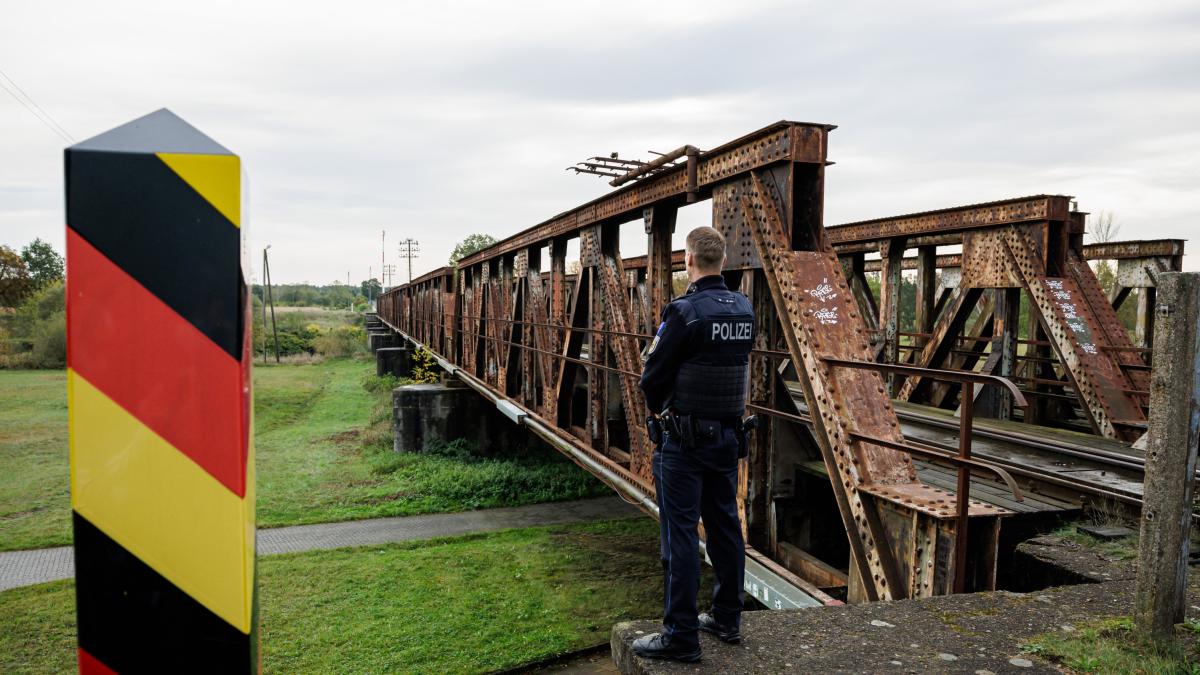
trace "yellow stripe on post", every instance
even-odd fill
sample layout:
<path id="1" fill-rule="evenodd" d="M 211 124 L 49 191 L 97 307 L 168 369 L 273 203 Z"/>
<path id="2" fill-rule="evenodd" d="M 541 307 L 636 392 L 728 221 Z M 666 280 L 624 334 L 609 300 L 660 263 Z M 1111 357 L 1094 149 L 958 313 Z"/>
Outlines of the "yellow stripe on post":
<path id="1" fill-rule="evenodd" d="M 156 153 L 159 158 L 234 225 L 240 228 L 240 191 L 241 187 L 240 158 L 234 155 L 186 154 L 172 153 Z"/>
<path id="2" fill-rule="evenodd" d="M 74 509 L 123 547 L 156 570 L 177 587 L 243 633 L 249 634 L 251 627 L 254 554 L 253 493 L 250 489 L 244 501 L 72 370 L 68 369 L 70 444 L 72 475 L 72 502 Z"/>

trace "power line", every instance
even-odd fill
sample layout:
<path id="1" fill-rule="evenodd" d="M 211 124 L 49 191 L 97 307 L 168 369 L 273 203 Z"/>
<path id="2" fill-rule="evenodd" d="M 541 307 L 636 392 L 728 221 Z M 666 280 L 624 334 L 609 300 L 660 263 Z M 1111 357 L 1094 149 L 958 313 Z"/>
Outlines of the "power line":
<path id="1" fill-rule="evenodd" d="M 74 137 L 54 118 L 23 90 L 18 83 L 5 73 L 4 71 L 0 70 L 0 75 L 10 83 L 39 112 L 52 123 L 55 128 L 73 142 L 75 141 Z"/>
<path id="2" fill-rule="evenodd" d="M 48 113 L 9 76 L 0 69 L 0 77 L 4 78 L 0 81 L 0 86 L 48 128 L 69 143 L 74 143 L 75 139 Z M 3 80 L 7 81 L 21 96 L 5 85 Z"/>

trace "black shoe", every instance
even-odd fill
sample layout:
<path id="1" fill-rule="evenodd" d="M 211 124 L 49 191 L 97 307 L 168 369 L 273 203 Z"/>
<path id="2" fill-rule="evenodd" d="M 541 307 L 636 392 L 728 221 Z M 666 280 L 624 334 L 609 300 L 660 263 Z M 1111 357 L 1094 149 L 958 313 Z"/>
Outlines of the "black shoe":
<path id="1" fill-rule="evenodd" d="M 706 612 L 698 615 L 698 624 L 699 630 L 709 633 L 726 643 L 733 644 L 738 644 L 741 642 L 740 629 L 737 627 L 730 628 L 721 624 L 710 614 Z"/>
<path id="2" fill-rule="evenodd" d="M 689 663 L 699 661 L 701 657 L 700 646 L 686 647 L 671 643 L 670 638 L 660 633 L 653 633 L 634 640 L 632 646 L 635 654 L 642 657 L 656 659 L 665 659 Z"/>

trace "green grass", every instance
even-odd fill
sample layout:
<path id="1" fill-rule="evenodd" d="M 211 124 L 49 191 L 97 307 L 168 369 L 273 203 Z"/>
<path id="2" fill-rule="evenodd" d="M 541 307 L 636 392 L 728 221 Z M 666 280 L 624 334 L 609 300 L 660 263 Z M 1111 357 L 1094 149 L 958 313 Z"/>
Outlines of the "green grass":
<path id="1" fill-rule="evenodd" d="M 0 473 L 0 550 L 47 547 L 70 544 L 70 513 L 66 381 L 65 371 L 27 370 L 23 371 L 0 371 Z"/>
<path id="2" fill-rule="evenodd" d="M 609 493 L 601 483 L 556 453 L 546 452 L 504 459 L 476 457 L 451 449 L 441 454 L 394 453 L 392 449 L 390 383 L 374 384 L 373 363 L 342 358 L 308 365 L 256 369 L 256 450 L 258 454 L 258 523 L 264 527 L 509 506 L 595 496 Z"/>
<path id="3" fill-rule="evenodd" d="M 600 483 L 556 453 L 503 459 L 485 459 L 461 455 L 415 454 L 398 455 L 391 451 L 390 387 L 372 385 L 374 366 L 368 359 L 332 359 L 312 364 L 254 367 L 255 417 L 259 526 L 276 526 L 518 505 L 608 494 Z M 60 371 L 0 371 L 0 467 L 0 551 L 66 545 L 71 543 L 65 375 Z"/>
<path id="4" fill-rule="evenodd" d="M 1138 635 L 1130 617 L 1117 617 L 1077 625 L 1074 631 L 1049 633 L 1035 637 L 1022 646 L 1023 650 L 1064 667 L 1068 672 L 1085 673 L 1137 673 L 1170 675 L 1200 673 L 1200 647 L 1196 633 L 1200 626 L 1190 623 L 1179 627 L 1178 638 L 1173 644 L 1156 644 Z"/>
<path id="5" fill-rule="evenodd" d="M 661 610 L 661 585 L 656 524 L 647 518 L 566 526 L 544 527 L 409 543 L 266 557 L 259 560 L 259 597 L 264 671 L 275 673 L 479 672 L 507 668 L 605 641 L 614 622 L 656 616 Z M 0 673 L 70 671 L 74 656 L 73 582 L 66 581 L 0 592 Z"/>
<path id="6" fill-rule="evenodd" d="M 64 580 L 0 592 L 0 625 L 5 626 L 0 632 L 0 672 L 12 674 L 31 673 L 66 673 L 76 671 L 76 632 L 74 586 L 73 580 Z"/>

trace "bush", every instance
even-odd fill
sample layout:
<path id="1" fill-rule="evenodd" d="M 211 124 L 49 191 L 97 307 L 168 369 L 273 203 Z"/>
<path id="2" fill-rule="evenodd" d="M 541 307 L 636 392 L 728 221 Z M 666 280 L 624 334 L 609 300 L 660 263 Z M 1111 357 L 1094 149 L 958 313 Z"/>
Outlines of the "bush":
<path id="1" fill-rule="evenodd" d="M 60 312 L 35 324 L 31 337 L 33 346 L 30 363 L 31 367 L 48 369 L 66 367 L 66 325 L 65 312 Z"/>
<path id="2" fill-rule="evenodd" d="M 414 352 L 413 359 L 413 367 L 412 380 L 417 383 L 435 383 L 439 381 L 440 377 L 440 373 L 436 359 L 433 354 L 423 348 L 419 348 Z"/>
<path id="3" fill-rule="evenodd" d="M 411 380 L 404 378 L 400 378 L 389 373 L 382 376 L 377 376 L 371 372 L 367 372 L 362 379 L 362 385 L 365 390 L 374 393 L 390 392 L 400 386 L 406 384 L 410 384 Z M 390 409 L 389 407 L 387 419 L 390 419 Z"/>
<path id="4" fill-rule="evenodd" d="M 61 368 L 65 366 L 66 356 L 65 290 L 62 281 L 48 284 L 27 297 L 11 318 L 8 335 L 0 335 L 3 345 L 0 349 L 0 367 L 15 368 Z"/>
<path id="5" fill-rule="evenodd" d="M 313 347 L 318 353 L 328 357 L 349 356 L 365 350 L 366 335 L 364 329 L 354 326 L 344 325 L 329 330 L 316 336 L 312 341 Z"/>

